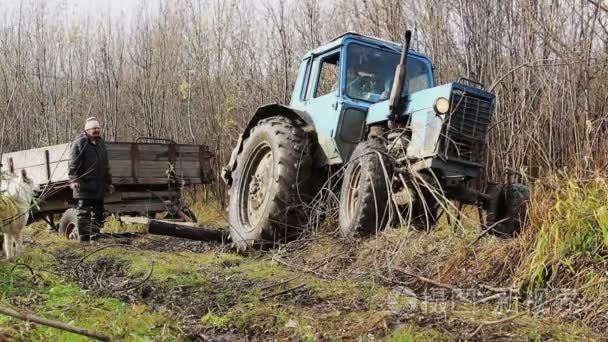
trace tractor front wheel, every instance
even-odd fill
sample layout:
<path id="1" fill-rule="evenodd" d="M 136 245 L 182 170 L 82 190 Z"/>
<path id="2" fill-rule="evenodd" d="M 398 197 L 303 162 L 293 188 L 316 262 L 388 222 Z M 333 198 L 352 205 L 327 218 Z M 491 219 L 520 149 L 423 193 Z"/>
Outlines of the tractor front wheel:
<path id="1" fill-rule="evenodd" d="M 523 227 L 527 215 L 530 198 L 530 192 L 528 187 L 522 184 L 509 184 L 499 188 L 495 191 L 489 204 L 488 213 L 488 225 L 493 227 L 490 233 L 502 237 L 513 237 L 520 233 Z"/>
<path id="2" fill-rule="evenodd" d="M 390 215 L 389 205 L 390 183 L 392 179 L 392 165 L 386 154 L 386 149 L 380 140 L 372 139 L 361 143 L 355 148 L 346 168 L 341 190 L 340 198 L 339 225 L 341 234 L 345 237 L 351 237 L 357 235 L 372 234 L 383 229 L 388 224 Z"/>
<path id="3" fill-rule="evenodd" d="M 251 130 L 249 136 L 243 143 L 243 148 L 238 157 L 230 194 L 229 213 L 230 236 L 237 249 L 242 250 L 255 245 L 270 245 L 296 236 L 305 220 L 304 204 L 309 198 L 312 161 L 306 133 L 285 117 L 271 117 L 262 120 Z"/>

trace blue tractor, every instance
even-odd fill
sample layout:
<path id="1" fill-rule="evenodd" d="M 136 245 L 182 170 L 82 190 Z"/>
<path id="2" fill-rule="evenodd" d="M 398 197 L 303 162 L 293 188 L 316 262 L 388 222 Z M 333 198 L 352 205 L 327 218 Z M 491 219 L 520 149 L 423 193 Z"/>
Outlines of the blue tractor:
<path id="1" fill-rule="evenodd" d="M 499 185 L 481 181 L 487 135 L 495 108 L 495 95 L 485 89 L 482 84 L 465 79 L 439 86 L 435 84 L 433 64 L 428 57 L 409 49 L 411 33 L 407 31 L 404 45 L 349 32 L 306 54 L 301 62 L 290 105 L 272 104 L 258 108 L 246 127 L 232 153 L 229 163 L 222 169 L 222 178 L 230 186 L 229 219 L 231 238 L 239 249 L 286 240 L 298 235 L 306 219 L 306 206 L 324 182 L 337 174 L 341 175 L 339 219 L 340 232 L 345 236 L 370 234 L 396 223 L 394 218 L 407 219 L 408 226 L 432 228 L 447 200 L 476 205 L 486 210 L 489 229 L 498 235 L 513 236 L 521 229 L 530 195 L 527 186 L 512 183 Z"/>

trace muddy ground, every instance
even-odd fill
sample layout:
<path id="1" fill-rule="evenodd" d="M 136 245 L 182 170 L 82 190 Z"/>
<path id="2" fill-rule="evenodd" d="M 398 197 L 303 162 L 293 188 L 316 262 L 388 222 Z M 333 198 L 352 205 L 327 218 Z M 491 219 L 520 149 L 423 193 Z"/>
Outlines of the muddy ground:
<path id="1" fill-rule="evenodd" d="M 1 301 L 17 310 L 79 326 L 105 334 L 113 340 L 138 341 L 173 341 L 366 340 L 418 341 L 423 340 L 571 340 L 575 339 L 602 340 L 600 335 L 579 322 L 544 313 L 535 314 L 532 306 L 519 299 L 505 301 L 504 290 L 476 287 L 474 291 L 462 292 L 449 288 L 450 284 L 405 274 L 389 276 L 362 264 L 358 252 L 361 243 L 342 243 L 331 236 L 315 236 L 269 251 L 256 251 L 246 255 L 238 255 L 225 245 L 146 235 L 132 239 L 104 239 L 94 246 L 65 241 L 40 225 L 28 229 L 25 255 L 13 262 L 2 262 Z M 0 316 L 0 338 L 10 340 L 88 340 L 81 336 Z"/>

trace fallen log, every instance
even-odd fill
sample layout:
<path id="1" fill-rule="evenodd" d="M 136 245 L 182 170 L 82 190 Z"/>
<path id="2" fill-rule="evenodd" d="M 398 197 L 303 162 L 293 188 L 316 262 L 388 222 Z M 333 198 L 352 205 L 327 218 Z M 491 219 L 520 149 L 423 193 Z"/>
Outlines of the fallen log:
<path id="1" fill-rule="evenodd" d="M 143 224 L 147 226 L 149 234 L 177 237 L 200 241 L 215 241 L 225 243 L 228 239 L 228 232 L 225 230 L 202 227 L 196 223 L 186 222 L 176 222 L 172 221 L 151 219 L 140 217 L 121 217 L 121 220 L 126 223 L 132 223 Z"/>
<path id="2" fill-rule="evenodd" d="M 165 222 L 158 220 L 150 220 L 148 227 L 148 232 L 151 234 L 161 235 L 177 237 L 200 241 L 212 241 L 225 242 L 228 236 L 227 232 L 224 230 L 199 227 L 193 227 L 174 222 Z"/>

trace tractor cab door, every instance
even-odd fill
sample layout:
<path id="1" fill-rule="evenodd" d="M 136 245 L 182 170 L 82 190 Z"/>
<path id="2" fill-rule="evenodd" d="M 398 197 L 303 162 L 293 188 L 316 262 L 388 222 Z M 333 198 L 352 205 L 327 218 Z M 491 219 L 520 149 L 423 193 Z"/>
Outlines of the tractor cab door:
<path id="1" fill-rule="evenodd" d="M 343 73 L 343 67 L 341 49 L 336 49 L 318 56 L 312 61 L 311 80 L 308 85 L 306 97 L 306 111 L 313 117 L 319 142 L 326 158 L 325 163 L 330 165 L 343 163 L 347 161 L 357 143 L 361 140 L 365 123 L 366 111 L 359 108 L 355 103 L 345 102 L 340 93 L 344 86 L 344 80 L 340 77 Z"/>
<path id="2" fill-rule="evenodd" d="M 307 92 L 306 111 L 313 117 L 318 138 L 318 141 L 325 155 L 325 159 L 324 163 L 331 165 L 341 163 L 342 161 L 338 145 L 334 138 L 338 121 L 340 105 L 339 97 L 340 65 L 341 49 L 337 49 L 315 57 L 312 64 L 311 80 Z"/>

